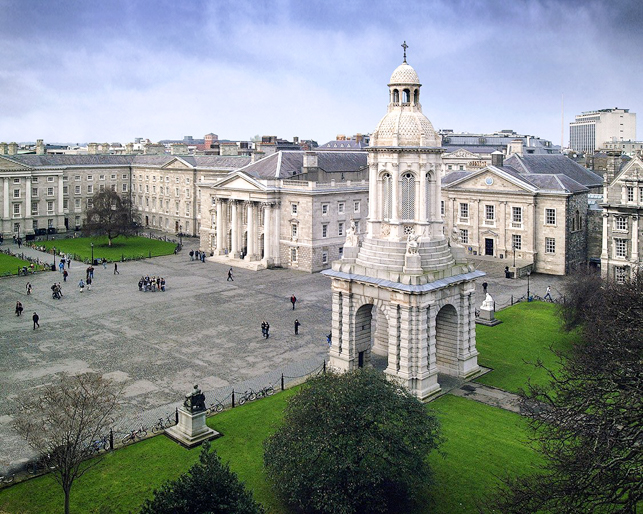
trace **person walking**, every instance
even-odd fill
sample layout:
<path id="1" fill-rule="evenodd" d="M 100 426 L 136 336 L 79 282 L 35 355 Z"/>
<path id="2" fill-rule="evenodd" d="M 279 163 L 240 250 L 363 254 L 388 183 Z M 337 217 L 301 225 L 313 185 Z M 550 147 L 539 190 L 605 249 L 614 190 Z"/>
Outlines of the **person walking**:
<path id="1" fill-rule="evenodd" d="M 102 264 L 104 269 L 106 269 L 107 260 L 104 258 L 102 258 Z"/>
<path id="2" fill-rule="evenodd" d="M 89 291 L 91 291 L 92 278 L 90 277 L 89 277 L 86 282 L 88 292 Z"/>
<path id="3" fill-rule="evenodd" d="M 234 281 L 232 271 L 233 271 L 231 267 L 228 272 L 227 279 L 227 281 Z"/>
<path id="4" fill-rule="evenodd" d="M 544 296 L 543 300 L 548 300 L 553 303 L 553 299 L 551 295 L 551 286 L 547 286 L 546 293 Z"/>
<path id="5" fill-rule="evenodd" d="M 297 318 L 294 322 L 294 329 L 295 335 L 298 335 L 299 328 L 301 325 Z"/>
<path id="6" fill-rule="evenodd" d="M 32 317 L 33 323 L 33 330 L 34 330 L 38 327 L 39 329 L 39 317 L 37 313 L 35 312 L 34 312 Z"/>
<path id="7" fill-rule="evenodd" d="M 262 336 L 264 339 L 266 336 L 266 323 L 264 319 L 261 324 Z"/>
<path id="8" fill-rule="evenodd" d="M 331 347 L 332 343 L 332 333 L 329 333 L 327 336 L 327 341 L 329 348 Z"/>
<path id="9" fill-rule="evenodd" d="M 118 270 L 118 266 L 116 262 L 114 264 L 114 273 L 113 273 L 114 275 L 119 274 L 120 274 Z"/>
<path id="10" fill-rule="evenodd" d="M 18 301 L 15 308 L 16 316 L 20 317 L 22 313 L 23 309 L 22 303 L 19 301 Z"/>
<path id="11" fill-rule="evenodd" d="M 68 277 L 68 271 L 65 269 L 63 272 L 63 279 L 65 283 Z"/>
<path id="12" fill-rule="evenodd" d="M 192 250 L 190 250 L 189 255 L 190 257 L 190 261 L 193 261 L 194 259 L 194 251 Z"/>
<path id="13" fill-rule="evenodd" d="M 84 290 L 85 284 L 82 278 L 81 278 L 78 285 L 79 287 L 79 291 L 81 294 Z"/>
<path id="14" fill-rule="evenodd" d="M 295 310 L 295 306 L 297 299 L 294 294 L 293 294 L 290 299 L 290 300 L 292 304 L 292 310 Z"/>
<path id="15" fill-rule="evenodd" d="M 29 281 L 26 285 L 26 293 L 27 295 L 31 295 L 32 291 L 32 286 Z"/>
<path id="16" fill-rule="evenodd" d="M 268 322 L 266 320 L 265 325 L 265 335 L 266 339 L 269 338 L 269 332 L 270 326 Z"/>

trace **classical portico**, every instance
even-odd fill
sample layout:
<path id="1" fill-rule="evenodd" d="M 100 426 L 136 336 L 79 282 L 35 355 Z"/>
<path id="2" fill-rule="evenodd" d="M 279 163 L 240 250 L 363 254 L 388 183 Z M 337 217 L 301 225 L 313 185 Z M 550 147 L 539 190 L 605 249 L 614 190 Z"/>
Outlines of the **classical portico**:
<path id="1" fill-rule="evenodd" d="M 484 275 L 469 265 L 457 237 L 444 236 L 440 207 L 442 154 L 440 137 L 421 110 L 419 77 L 406 60 L 393 73 L 389 81 L 389 108 L 372 135 L 369 152 L 369 211 L 366 236 L 360 247 L 354 235 L 349 231 L 341 260 L 333 262 L 332 270 L 321 272 L 332 278 L 333 301 L 332 344 L 330 351 L 330 366 L 339 370 L 349 370 L 370 364 L 372 353 L 386 358 L 386 374 L 403 385 L 421 399 L 440 391 L 438 372 L 464 378 L 478 372 L 475 338 L 475 279 Z"/>

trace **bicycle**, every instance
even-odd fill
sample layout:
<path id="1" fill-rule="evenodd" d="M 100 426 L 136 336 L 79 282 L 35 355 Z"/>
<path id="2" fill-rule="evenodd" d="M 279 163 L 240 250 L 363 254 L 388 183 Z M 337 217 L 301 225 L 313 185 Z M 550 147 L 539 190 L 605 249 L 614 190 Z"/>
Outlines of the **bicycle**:
<path id="1" fill-rule="evenodd" d="M 102 451 L 108 451 L 110 448 L 110 443 L 109 436 L 105 435 L 107 436 L 103 436 L 96 440 L 91 442 L 86 449 L 89 454 L 94 454 L 99 453 Z"/>
<path id="2" fill-rule="evenodd" d="M 246 390 L 238 401 L 239 405 L 243 405 L 247 401 L 253 401 L 257 399 L 257 397 L 256 392 L 252 389 L 248 390 Z"/>
<path id="3" fill-rule="evenodd" d="M 142 425 L 139 429 L 131 430 L 131 432 L 125 436 L 122 440 L 122 444 L 127 444 L 130 442 L 134 442 L 138 438 L 142 439 L 147 436 L 147 431 Z"/>
<path id="4" fill-rule="evenodd" d="M 7 484 L 8 484 L 12 483 L 15 479 L 15 473 L 10 473 L 6 475 L 0 475 L 0 483 Z"/>
<path id="5" fill-rule="evenodd" d="M 154 426 L 152 428 L 152 432 L 155 433 L 161 432 L 170 427 L 174 425 L 174 419 L 171 419 L 171 415 L 169 415 L 165 418 L 158 418 L 158 420 Z"/>
<path id="6" fill-rule="evenodd" d="M 273 395 L 275 392 L 273 386 L 268 386 L 263 388 L 256 392 L 256 396 L 257 400 L 258 398 L 267 397 Z"/>
<path id="7" fill-rule="evenodd" d="M 208 414 L 219 413 L 223 411 L 224 407 L 222 403 L 217 400 L 208 407 L 207 412 Z"/>

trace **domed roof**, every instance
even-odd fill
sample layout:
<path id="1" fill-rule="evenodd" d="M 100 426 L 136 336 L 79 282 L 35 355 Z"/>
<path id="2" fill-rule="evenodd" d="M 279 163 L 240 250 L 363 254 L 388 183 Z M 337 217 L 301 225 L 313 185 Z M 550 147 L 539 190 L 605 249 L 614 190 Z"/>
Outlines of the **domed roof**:
<path id="1" fill-rule="evenodd" d="M 395 69 L 389 81 L 389 85 L 396 84 L 419 84 L 419 78 L 416 72 L 413 67 L 404 62 Z"/>
<path id="2" fill-rule="evenodd" d="M 425 115 L 419 111 L 413 111 L 393 110 L 386 114 L 381 120 L 372 135 L 370 145 L 373 146 L 427 146 L 429 147 L 440 146 L 440 137 L 435 131 L 431 123 Z"/>

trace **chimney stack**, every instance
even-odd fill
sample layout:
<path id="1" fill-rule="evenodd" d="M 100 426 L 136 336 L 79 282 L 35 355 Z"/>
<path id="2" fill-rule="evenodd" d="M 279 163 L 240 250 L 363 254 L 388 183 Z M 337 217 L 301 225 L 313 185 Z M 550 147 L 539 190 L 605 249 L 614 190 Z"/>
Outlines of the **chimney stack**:
<path id="1" fill-rule="evenodd" d="M 36 154 L 39 155 L 44 155 L 45 153 L 45 147 L 43 143 L 43 139 L 38 139 L 36 142 Z"/>
<path id="2" fill-rule="evenodd" d="M 491 158 L 492 162 L 490 163 L 494 166 L 498 167 L 502 167 L 504 162 L 504 155 L 501 151 L 497 150 L 493 152 L 492 151 Z"/>
<path id="3" fill-rule="evenodd" d="M 508 157 L 514 154 L 516 154 L 522 157 L 523 155 L 523 143 L 522 139 L 516 139 L 512 141 L 507 145 L 507 155 Z"/>
<path id="4" fill-rule="evenodd" d="M 8 146 L 8 151 L 7 155 L 17 155 L 18 151 L 18 146 L 16 142 L 10 142 Z"/>
<path id="5" fill-rule="evenodd" d="M 3 142 L 1 143 L 0 144 L 0 155 L 6 155 L 8 151 L 7 143 Z"/>

